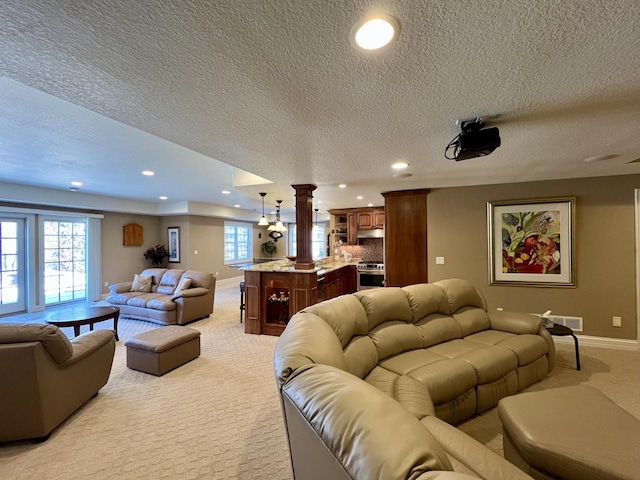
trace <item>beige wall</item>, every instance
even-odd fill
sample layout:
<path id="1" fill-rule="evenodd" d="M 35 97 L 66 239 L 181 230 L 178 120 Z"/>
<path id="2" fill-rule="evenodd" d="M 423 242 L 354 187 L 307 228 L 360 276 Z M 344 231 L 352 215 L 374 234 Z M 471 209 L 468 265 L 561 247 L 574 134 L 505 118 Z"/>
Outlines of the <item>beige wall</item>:
<path id="1" fill-rule="evenodd" d="M 428 230 L 429 282 L 452 277 L 462 277 L 471 281 L 485 294 L 490 309 L 501 307 L 507 310 L 541 313 L 549 309 L 555 314 L 584 317 L 584 335 L 630 339 L 637 338 L 636 311 L 634 192 L 635 188 L 640 188 L 640 175 L 537 182 L 471 187 L 432 189 L 428 196 Z M 552 197 L 576 196 L 576 225 L 574 236 L 576 275 L 576 288 L 547 288 L 504 286 L 490 286 L 488 280 L 488 243 L 486 205 L 489 201 Z M 612 316 L 622 316 L 622 328 L 612 327 Z M 435 265 L 435 256 L 445 256 L 445 265 Z"/>
<path id="2" fill-rule="evenodd" d="M 102 224 L 102 293 L 108 293 L 109 289 L 103 285 L 107 281 L 109 285 L 125 281 L 132 281 L 135 273 L 139 273 L 144 269 L 149 267 L 149 261 L 144 259 L 144 253 L 147 249 L 160 243 L 166 243 L 165 239 L 160 234 L 160 217 L 112 213 L 104 213 Z M 143 227 L 143 246 L 123 246 L 123 226 L 130 223 L 137 223 Z"/>

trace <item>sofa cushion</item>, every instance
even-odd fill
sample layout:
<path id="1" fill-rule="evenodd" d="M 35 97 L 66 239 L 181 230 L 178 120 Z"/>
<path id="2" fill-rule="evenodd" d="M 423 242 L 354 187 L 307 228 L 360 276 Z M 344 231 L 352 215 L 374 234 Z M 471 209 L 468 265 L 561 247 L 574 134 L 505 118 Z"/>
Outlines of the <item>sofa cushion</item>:
<path id="1" fill-rule="evenodd" d="M 154 310 L 168 311 L 172 311 L 177 308 L 176 304 L 170 296 L 166 295 L 161 295 L 149 300 L 146 305 L 146 308 Z"/>
<path id="2" fill-rule="evenodd" d="M 152 285 L 158 285 L 160 282 L 160 280 L 164 274 L 167 270 L 166 268 L 148 268 L 150 269 L 146 269 L 141 272 L 142 275 L 151 276 L 152 278 Z"/>
<path id="3" fill-rule="evenodd" d="M 435 415 L 435 410 L 428 390 L 424 385 L 412 378 L 404 375 L 399 375 L 380 367 L 376 367 L 363 379 L 368 383 L 372 385 L 397 401 L 419 419 L 427 415 Z"/>
<path id="4" fill-rule="evenodd" d="M 407 374 L 427 387 L 429 391 L 434 404 L 446 402 L 455 398 L 467 391 L 475 387 L 477 380 L 475 369 L 468 363 L 463 360 L 457 359 L 438 361 L 412 370 Z"/>
<path id="5" fill-rule="evenodd" d="M 423 339 L 419 331 L 414 324 L 396 320 L 382 323 L 375 327 L 369 332 L 369 336 L 372 340 L 378 352 L 378 358 L 381 360 L 403 352 L 422 348 L 424 344 Z"/>
<path id="6" fill-rule="evenodd" d="M 73 351 L 73 347 L 67 336 L 56 326 L 52 325 L 23 323 L 21 324 L 8 323 L 4 324 L 0 323 L 0 343 L 4 344 L 9 343 L 40 342 L 56 363 L 62 363 L 72 357 Z"/>
<path id="7" fill-rule="evenodd" d="M 354 337 L 344 349 L 344 358 L 348 371 L 359 378 L 363 378 L 379 363 L 378 352 L 372 339 L 368 335 Z"/>
<path id="8" fill-rule="evenodd" d="M 454 319 L 460 326 L 462 334 L 465 337 L 471 334 L 490 329 L 491 327 L 491 323 L 486 311 L 480 308 L 466 306 L 458 309 L 453 315 Z"/>
<path id="9" fill-rule="evenodd" d="M 135 274 L 131 289 L 132 292 L 150 292 L 151 289 L 152 277 L 150 276 L 139 274 Z"/>
<path id="10" fill-rule="evenodd" d="M 192 280 L 191 284 L 191 288 L 201 287 L 211 291 L 214 287 L 216 278 L 212 273 L 199 272 L 199 271 L 188 270 L 184 272 L 183 278 L 188 278 Z"/>
<path id="11" fill-rule="evenodd" d="M 512 350 L 506 348 L 493 346 L 484 346 L 484 347 L 471 350 L 456 357 L 467 362 L 475 368 L 478 384 L 486 384 L 494 382 L 506 376 L 517 368 L 518 360 L 515 354 Z"/>
<path id="12" fill-rule="evenodd" d="M 416 326 L 423 339 L 424 347 L 427 347 L 462 337 L 462 331 L 460 325 L 456 322 L 452 316 L 437 313 L 428 315 L 417 322 Z"/>
<path id="13" fill-rule="evenodd" d="M 177 286 L 186 270 L 174 269 L 168 269 L 162 276 L 159 282 L 157 290 L 158 293 L 166 294 L 171 295 L 175 292 Z"/>
<path id="14" fill-rule="evenodd" d="M 372 329 L 381 323 L 392 320 L 400 320 L 406 322 L 412 322 L 412 313 L 405 292 L 400 288 L 380 288 L 365 290 L 354 294 L 360 301 L 365 309 L 369 326 L 368 330 Z"/>
<path id="15" fill-rule="evenodd" d="M 148 293 L 137 296 L 132 297 L 128 299 L 126 304 L 130 306 L 137 307 L 142 307 L 142 308 L 146 307 L 149 301 L 155 298 L 162 297 L 167 297 L 161 294 L 155 293 Z"/>
<path id="16" fill-rule="evenodd" d="M 351 341 L 352 337 L 360 335 L 367 335 L 369 328 L 367 317 L 364 308 L 359 300 L 354 295 L 344 295 L 310 306 L 302 311 L 312 313 L 322 318 L 325 322 L 329 324 L 338 337 L 343 348 Z"/>
<path id="17" fill-rule="evenodd" d="M 448 279 L 433 283 L 442 288 L 447 298 L 449 305 L 449 313 L 453 314 L 462 307 L 471 306 L 480 308 L 486 311 L 487 309 L 485 299 L 473 285 L 469 281 L 461 279 Z"/>
<path id="18" fill-rule="evenodd" d="M 523 335 L 516 335 L 499 343 L 498 346 L 510 349 L 512 351 L 516 354 L 519 366 L 527 365 L 535 361 L 546 354 L 548 351 L 548 345 L 541 336 L 525 334 Z"/>
<path id="19" fill-rule="evenodd" d="M 111 304 L 120 305 L 126 305 L 131 298 L 144 295 L 146 293 L 140 292 L 125 292 L 111 295 L 107 297 L 106 301 Z"/>
<path id="20" fill-rule="evenodd" d="M 449 311 L 449 306 L 447 298 L 442 288 L 433 284 L 425 284 L 427 283 L 407 286 L 402 288 L 407 296 L 412 313 L 412 321 L 417 322 L 430 314 L 436 313 L 447 314 Z"/>

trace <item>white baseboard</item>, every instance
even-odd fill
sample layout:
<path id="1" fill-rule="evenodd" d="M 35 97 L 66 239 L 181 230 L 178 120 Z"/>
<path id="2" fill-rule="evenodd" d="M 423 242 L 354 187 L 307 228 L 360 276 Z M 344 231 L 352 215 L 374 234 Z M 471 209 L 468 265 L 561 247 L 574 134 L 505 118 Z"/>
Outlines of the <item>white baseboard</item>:
<path id="1" fill-rule="evenodd" d="M 637 340 L 621 339 L 605 337 L 599 337 L 584 335 L 576 335 L 580 347 L 584 346 L 616 349 L 624 350 L 639 351 L 639 344 Z M 558 337 L 560 336 L 552 336 L 555 343 L 562 344 L 569 344 L 573 345 L 574 342 L 572 337 L 568 336 Z"/>

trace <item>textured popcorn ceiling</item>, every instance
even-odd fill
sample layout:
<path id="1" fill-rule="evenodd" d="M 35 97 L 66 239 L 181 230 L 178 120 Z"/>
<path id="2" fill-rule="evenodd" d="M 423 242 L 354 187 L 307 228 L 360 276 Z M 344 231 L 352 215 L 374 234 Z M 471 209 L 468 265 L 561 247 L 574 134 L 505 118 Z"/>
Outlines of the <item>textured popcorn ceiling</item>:
<path id="1" fill-rule="evenodd" d="M 640 165 L 626 163 L 640 157 L 640 2 L 628 0 L 500 1 L 409 0 L 372 2 L 344 0 L 90 1 L 51 1 L 3 0 L 0 15 L 0 181 L 68 189 L 71 180 L 83 181 L 83 192 L 155 201 L 162 194 L 174 201 L 193 201 L 260 209 L 259 191 L 268 191 L 267 207 L 283 197 L 285 212 L 294 206 L 292 183 L 315 183 L 323 208 L 382 204 L 381 191 L 639 173 Z M 459 131 L 454 121 L 480 116 L 500 128 L 502 146 L 487 157 L 455 162 L 443 158 L 444 147 Z M 351 48 L 348 34 L 356 22 L 375 9 L 397 16 L 403 28 L 396 43 L 382 51 L 365 53 Z M 232 187 L 234 166 L 274 182 L 268 185 Z M 411 178 L 392 178 L 391 162 L 401 159 L 409 161 Z M 583 163 L 585 157 L 606 154 L 619 155 L 603 162 Z M 143 167 L 157 171 L 152 180 L 140 176 Z"/>

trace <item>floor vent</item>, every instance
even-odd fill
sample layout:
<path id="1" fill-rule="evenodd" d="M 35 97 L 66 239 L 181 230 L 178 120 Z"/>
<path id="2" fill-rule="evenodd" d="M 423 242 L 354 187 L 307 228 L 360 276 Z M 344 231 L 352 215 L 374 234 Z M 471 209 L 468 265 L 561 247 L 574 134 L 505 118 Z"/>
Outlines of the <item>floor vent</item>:
<path id="1" fill-rule="evenodd" d="M 554 323 L 566 326 L 567 327 L 574 331 L 581 332 L 583 329 L 583 317 L 565 316 L 553 315 L 549 315 L 549 318 L 553 320 Z"/>

